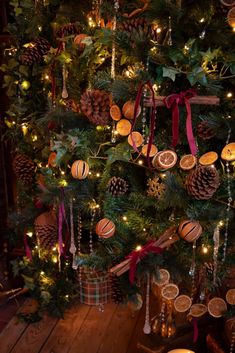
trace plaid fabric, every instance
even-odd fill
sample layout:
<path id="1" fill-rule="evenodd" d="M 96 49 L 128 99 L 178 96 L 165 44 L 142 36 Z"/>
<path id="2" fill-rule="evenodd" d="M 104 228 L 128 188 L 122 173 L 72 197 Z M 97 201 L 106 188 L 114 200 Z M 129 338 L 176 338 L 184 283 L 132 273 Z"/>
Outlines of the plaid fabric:
<path id="1" fill-rule="evenodd" d="M 89 305 L 96 305 L 105 304 L 109 301 L 110 297 L 110 284 L 109 277 L 108 273 L 104 273 L 100 272 L 85 270 L 83 269 L 82 273 L 82 277 L 80 289 L 80 302 Z"/>

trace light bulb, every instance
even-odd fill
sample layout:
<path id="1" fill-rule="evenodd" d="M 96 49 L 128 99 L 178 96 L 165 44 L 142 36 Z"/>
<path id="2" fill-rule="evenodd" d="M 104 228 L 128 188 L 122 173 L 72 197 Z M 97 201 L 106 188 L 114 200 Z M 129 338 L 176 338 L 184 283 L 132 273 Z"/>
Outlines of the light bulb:
<path id="1" fill-rule="evenodd" d="M 203 245 L 202 248 L 202 250 L 203 254 L 207 254 L 209 250 L 207 246 Z"/>
<path id="2" fill-rule="evenodd" d="M 143 160 L 139 160 L 138 163 L 139 165 L 143 165 Z"/>
<path id="3" fill-rule="evenodd" d="M 233 95 L 232 92 L 228 92 L 227 94 L 227 98 L 232 98 Z"/>
<path id="4" fill-rule="evenodd" d="M 126 221 L 128 220 L 127 216 L 124 216 L 122 217 L 123 221 L 127 222 Z"/>
<path id="5" fill-rule="evenodd" d="M 32 237 L 33 236 L 33 232 L 32 231 L 28 231 L 26 234 L 28 235 L 26 236 Z"/>
<path id="6" fill-rule="evenodd" d="M 136 251 L 140 251 L 142 248 L 139 244 L 136 248 Z"/>

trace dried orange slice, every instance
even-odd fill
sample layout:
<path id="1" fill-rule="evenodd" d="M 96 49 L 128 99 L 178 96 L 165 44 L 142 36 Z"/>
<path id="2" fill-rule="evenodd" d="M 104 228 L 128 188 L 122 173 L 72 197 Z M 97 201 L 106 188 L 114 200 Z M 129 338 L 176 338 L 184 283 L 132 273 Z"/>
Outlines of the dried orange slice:
<path id="1" fill-rule="evenodd" d="M 227 303 L 231 305 L 235 305 L 235 288 L 231 289 L 229 289 L 226 294 L 226 299 Z"/>
<path id="2" fill-rule="evenodd" d="M 170 273 L 165 269 L 160 269 L 159 272 L 159 276 L 158 278 L 154 278 L 153 283 L 158 285 L 159 286 L 163 286 L 169 283 L 170 277 Z"/>
<path id="3" fill-rule="evenodd" d="M 235 159 L 235 142 L 231 143 L 230 143 L 226 145 L 223 149 L 221 153 L 221 158 L 226 161 L 234 161 Z"/>
<path id="4" fill-rule="evenodd" d="M 197 159 L 194 155 L 190 154 L 186 155 L 184 155 L 180 160 L 179 164 L 181 169 L 186 170 L 190 170 L 196 165 Z"/>
<path id="5" fill-rule="evenodd" d="M 193 304 L 190 309 L 190 313 L 189 314 L 194 317 L 200 317 L 204 315 L 207 311 L 207 309 L 206 305 L 202 304 L 198 304 L 200 303 L 196 304 Z"/>
<path id="6" fill-rule="evenodd" d="M 168 169 L 173 168 L 177 161 L 177 156 L 175 152 L 171 150 L 160 151 L 156 156 L 156 162 L 157 166 L 165 170 Z"/>
<path id="7" fill-rule="evenodd" d="M 199 163 L 204 166 L 210 165 L 214 163 L 218 158 L 218 154 L 216 152 L 212 151 L 208 152 L 202 155 L 199 159 Z"/>
<path id="8" fill-rule="evenodd" d="M 225 301 L 222 298 L 216 297 L 212 299 L 211 299 L 208 304 L 208 311 L 210 315 L 216 318 L 218 318 L 222 316 L 225 311 L 227 311 L 227 305 Z"/>
<path id="9" fill-rule="evenodd" d="M 190 297 L 186 295 L 181 295 L 177 297 L 174 302 L 174 307 L 177 312 L 181 312 L 181 313 L 185 312 L 190 309 L 191 305 L 192 305 L 192 301 Z"/>
<path id="10" fill-rule="evenodd" d="M 116 129 L 118 133 L 122 136 L 126 136 L 130 134 L 131 130 L 131 123 L 126 119 L 122 119 L 120 120 L 119 120 L 116 126 Z"/>
<path id="11" fill-rule="evenodd" d="M 221 3 L 226 6 L 230 7 L 235 6 L 235 0 L 220 0 Z"/>
<path id="12" fill-rule="evenodd" d="M 149 153 L 149 157 L 152 157 L 157 154 L 158 150 L 156 146 L 155 145 L 151 145 L 150 151 Z M 145 144 L 142 148 L 142 149 L 141 153 L 145 156 L 147 156 L 148 144 Z"/>
<path id="13" fill-rule="evenodd" d="M 134 117 L 134 111 L 135 105 L 135 101 L 130 101 L 130 100 L 128 101 L 123 105 L 122 110 L 124 117 L 128 119 L 133 119 Z M 141 107 L 139 106 L 137 110 L 137 118 L 141 112 Z"/>
<path id="14" fill-rule="evenodd" d="M 128 137 L 128 143 L 133 147 L 135 142 L 135 146 L 137 147 L 141 146 L 141 145 L 143 142 L 143 137 L 139 132 L 135 131 L 133 131 Z"/>
<path id="15" fill-rule="evenodd" d="M 167 284 L 162 288 L 161 293 L 163 298 L 167 300 L 171 300 L 175 299 L 178 295 L 179 293 L 179 289 L 177 285 L 170 283 L 168 284 Z"/>
<path id="16" fill-rule="evenodd" d="M 110 115 L 113 120 L 118 121 L 121 119 L 121 114 L 122 116 L 120 108 L 116 105 L 112 105 L 110 108 Z"/>
<path id="17" fill-rule="evenodd" d="M 232 7 L 229 11 L 227 15 L 227 20 L 230 26 L 234 28 L 235 28 L 235 7 Z"/>

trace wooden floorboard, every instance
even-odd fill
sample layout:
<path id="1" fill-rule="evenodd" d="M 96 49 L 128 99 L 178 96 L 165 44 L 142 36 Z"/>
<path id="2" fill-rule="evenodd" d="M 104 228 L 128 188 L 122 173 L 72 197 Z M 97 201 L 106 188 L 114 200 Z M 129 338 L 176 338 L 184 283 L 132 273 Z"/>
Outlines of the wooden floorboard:
<path id="1" fill-rule="evenodd" d="M 28 326 L 28 324 L 23 322 L 19 322 L 19 320 L 15 318 L 13 318 L 6 327 L 5 327 L 0 336 L 0 352 L 3 353 L 9 353 L 20 338 L 21 336 Z"/>
<path id="2" fill-rule="evenodd" d="M 92 307 L 84 305 L 78 304 L 69 309 L 65 314 L 64 319 L 60 319 L 54 328 L 50 336 L 40 351 L 40 353 L 67 353 L 71 347 L 74 339 L 75 338 L 91 308 Z"/>
<path id="3" fill-rule="evenodd" d="M 102 341 L 98 351 L 98 353 L 126 353 L 129 343 L 131 337 L 135 328 L 138 317 L 138 315 L 133 316 L 129 308 L 123 305 L 119 305 L 113 316 L 112 320 L 110 324 L 107 328 L 105 335 L 105 339 Z"/>
<path id="4" fill-rule="evenodd" d="M 29 325 L 26 329 L 23 334 L 10 352 L 11 353 L 39 353 L 42 346 L 49 336 L 52 331 L 58 320 L 47 315 L 45 315 L 40 322 L 34 323 Z"/>
<path id="5" fill-rule="evenodd" d="M 81 328 L 77 334 L 70 349 L 69 348 L 69 353 L 97 353 L 100 346 L 103 340 L 106 339 L 105 335 L 106 331 L 109 326 L 113 316 L 117 309 L 117 305 L 113 304 L 106 304 L 105 307 L 104 312 L 99 311 L 98 307 L 92 307 L 89 312 L 83 323 Z"/>

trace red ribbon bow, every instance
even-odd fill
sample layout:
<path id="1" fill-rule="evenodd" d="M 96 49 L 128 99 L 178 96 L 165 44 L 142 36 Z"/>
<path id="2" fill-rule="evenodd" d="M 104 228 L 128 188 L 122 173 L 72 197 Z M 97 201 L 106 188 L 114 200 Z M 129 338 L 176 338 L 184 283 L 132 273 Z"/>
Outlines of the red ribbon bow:
<path id="1" fill-rule="evenodd" d="M 179 132 L 179 105 L 185 105 L 187 113 L 186 125 L 186 129 L 187 137 L 191 152 L 191 154 L 196 155 L 197 151 L 197 149 L 195 141 L 193 134 L 192 123 L 191 108 L 190 104 L 189 99 L 193 97 L 197 94 L 195 90 L 193 89 L 189 89 L 189 90 L 175 94 L 170 95 L 163 100 L 165 104 L 168 109 L 172 108 L 172 144 L 174 148 L 178 144 Z"/>
<path id="2" fill-rule="evenodd" d="M 163 249 L 154 245 L 155 241 L 153 240 L 151 240 L 147 242 L 147 244 L 141 247 L 140 250 L 136 250 L 130 253 L 130 254 L 126 257 L 130 259 L 130 263 L 129 278 L 131 284 L 135 283 L 134 282 L 136 270 L 137 263 L 151 252 L 153 253 L 160 254 L 163 252 Z"/>

